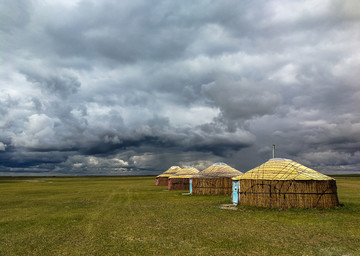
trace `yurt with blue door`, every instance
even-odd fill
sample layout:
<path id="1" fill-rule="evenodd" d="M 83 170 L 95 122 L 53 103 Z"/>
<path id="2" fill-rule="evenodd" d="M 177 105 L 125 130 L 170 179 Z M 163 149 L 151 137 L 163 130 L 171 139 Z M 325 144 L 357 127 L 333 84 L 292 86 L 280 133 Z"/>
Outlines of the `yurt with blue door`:
<path id="1" fill-rule="evenodd" d="M 177 173 L 177 172 L 181 170 L 182 169 L 178 166 L 171 166 L 170 168 L 163 173 L 157 176 L 156 179 L 156 186 L 168 186 L 168 178 L 173 175 Z"/>
<path id="2" fill-rule="evenodd" d="M 232 178 L 238 176 L 243 173 L 224 163 L 215 163 L 201 172 L 197 175 L 193 176 L 190 181 L 191 183 L 190 188 L 190 193 L 197 195 L 212 195 L 225 194 L 230 195 L 232 191 Z"/>
<path id="3" fill-rule="evenodd" d="M 234 182 L 233 186 L 234 190 L 233 200 L 235 204 L 237 199 L 240 205 L 253 206 L 259 206 L 273 208 L 327 208 L 339 205 L 336 182 L 334 179 L 289 159 L 279 158 L 272 158 L 272 159 L 240 176 L 233 178 Z M 238 192 L 238 199 L 236 196 L 236 189 Z"/>
<path id="4" fill-rule="evenodd" d="M 168 185 L 168 189 L 171 190 L 189 190 L 189 179 L 200 172 L 199 170 L 193 167 L 188 166 L 183 168 L 175 174 L 169 177 Z"/>

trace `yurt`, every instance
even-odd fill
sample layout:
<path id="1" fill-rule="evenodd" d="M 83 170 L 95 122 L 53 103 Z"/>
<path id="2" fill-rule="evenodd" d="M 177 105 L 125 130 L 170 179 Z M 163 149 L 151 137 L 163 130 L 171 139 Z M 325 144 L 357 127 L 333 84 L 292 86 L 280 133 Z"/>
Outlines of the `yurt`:
<path id="1" fill-rule="evenodd" d="M 233 178 L 233 203 L 237 202 L 241 205 L 252 206 L 259 206 L 273 208 L 327 208 L 339 205 L 336 182 L 334 179 L 289 159 L 279 158 L 272 158 L 272 159 L 240 176 Z"/>
<path id="2" fill-rule="evenodd" d="M 200 172 L 199 170 L 193 167 L 188 166 L 183 168 L 175 174 L 169 177 L 168 185 L 168 189 L 171 190 L 189 190 L 189 179 Z"/>
<path id="3" fill-rule="evenodd" d="M 196 175 L 190 179 L 190 193 L 197 195 L 209 195 L 226 194 L 230 195 L 232 191 L 232 178 L 238 176 L 243 173 L 239 171 L 224 163 L 215 163 L 201 172 L 199 175 Z"/>
<path id="4" fill-rule="evenodd" d="M 182 169 L 178 166 L 171 166 L 168 170 L 161 174 L 156 177 L 156 186 L 168 186 L 168 178 L 173 175 L 177 173 L 177 172 Z"/>

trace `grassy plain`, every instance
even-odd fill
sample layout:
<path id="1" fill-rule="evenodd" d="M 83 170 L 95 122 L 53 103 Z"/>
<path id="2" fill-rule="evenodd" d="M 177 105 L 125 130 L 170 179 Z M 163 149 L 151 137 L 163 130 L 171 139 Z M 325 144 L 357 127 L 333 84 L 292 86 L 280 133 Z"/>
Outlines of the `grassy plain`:
<path id="1" fill-rule="evenodd" d="M 237 211 L 219 209 L 219 205 L 230 203 L 230 196 L 184 196 L 181 191 L 167 191 L 165 187 L 154 187 L 154 177 L 65 177 L 61 178 L 0 178 L 0 255 L 160 255 L 360 255 L 360 177 L 336 177 L 338 186 L 339 199 L 343 206 L 338 208 L 321 210 L 292 209 L 283 211 L 279 210 L 248 207 L 238 207 Z"/>

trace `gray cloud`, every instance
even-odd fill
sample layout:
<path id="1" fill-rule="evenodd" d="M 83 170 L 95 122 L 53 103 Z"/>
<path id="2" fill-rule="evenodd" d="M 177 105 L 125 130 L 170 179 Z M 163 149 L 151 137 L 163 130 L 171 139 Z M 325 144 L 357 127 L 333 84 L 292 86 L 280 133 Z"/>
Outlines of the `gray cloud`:
<path id="1" fill-rule="evenodd" d="M 44 91 L 51 95 L 54 94 L 59 97 L 61 98 L 65 98 L 72 94 L 76 93 L 80 85 L 76 78 L 69 76 L 58 75 L 54 76 L 55 75 L 48 77 L 42 77 L 37 74 L 25 74 L 27 80 L 31 83 L 39 86 L 41 91 L 44 92 Z"/>
<path id="2" fill-rule="evenodd" d="M 14 29 L 21 28 L 23 28 L 30 20 L 30 4 L 28 1 L 20 0 L 16 0 L 14 1 L 9 1 L 5 3 L 3 3 L 1 8 L 0 9 L 0 30 L 1 30 L 8 33 L 12 33 Z"/>
<path id="3" fill-rule="evenodd" d="M 271 144 L 277 144 L 278 156 L 290 158 L 325 173 L 355 172 L 360 170 L 359 152 L 360 118 L 357 104 L 360 99 L 359 74 L 360 62 L 359 43 L 360 15 L 357 1 L 251 1 L 230 1 L 206 1 L 191 2 L 141 1 L 21 1 L 8 1 L 0 7 L 0 30 L 2 41 L 0 80 L 0 173 L 8 175 L 44 174 L 115 175 L 156 174 L 172 165 L 193 165 L 201 169 L 216 161 L 223 161 L 242 171 L 255 167 L 271 157 Z"/>
<path id="4" fill-rule="evenodd" d="M 220 109 L 221 113 L 221 120 L 232 123 L 238 120 L 249 120 L 255 117 L 260 117 L 266 115 L 274 114 L 276 109 L 281 103 L 281 94 L 277 93 L 273 88 L 269 89 L 268 84 L 263 84 L 253 81 L 249 81 L 246 79 L 239 80 L 241 81 L 231 82 L 222 80 L 211 83 L 203 87 L 204 93 L 210 99 L 212 103 Z"/>

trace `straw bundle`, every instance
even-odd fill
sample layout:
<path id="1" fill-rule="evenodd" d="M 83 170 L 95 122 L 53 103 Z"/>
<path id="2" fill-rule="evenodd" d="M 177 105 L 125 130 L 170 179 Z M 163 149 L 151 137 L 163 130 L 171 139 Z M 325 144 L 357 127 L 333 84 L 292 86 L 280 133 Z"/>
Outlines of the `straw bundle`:
<path id="1" fill-rule="evenodd" d="M 199 173 L 199 170 L 195 168 L 191 167 L 186 167 L 182 169 L 175 174 L 169 177 L 168 185 L 168 189 L 171 190 L 189 190 L 189 178 L 190 178 Z"/>
<path id="2" fill-rule="evenodd" d="M 291 160 L 287 159 L 272 159 L 262 165 L 253 169 L 241 176 L 234 178 L 234 181 L 238 179 L 240 183 L 239 201 L 239 205 L 260 206 L 274 208 L 327 208 L 339 205 L 337 193 L 336 181 L 330 177 L 326 176 Z"/>
<path id="3" fill-rule="evenodd" d="M 224 163 L 216 163 L 203 171 L 198 175 L 194 176 L 192 179 L 192 193 L 195 194 L 204 195 L 231 194 L 232 190 L 232 177 L 234 177 L 242 174 L 241 172 Z"/>
<path id="4" fill-rule="evenodd" d="M 168 186 L 168 178 L 173 175 L 177 173 L 177 172 L 181 170 L 182 169 L 178 166 L 171 166 L 168 170 L 161 174 L 156 177 L 156 186 Z"/>

